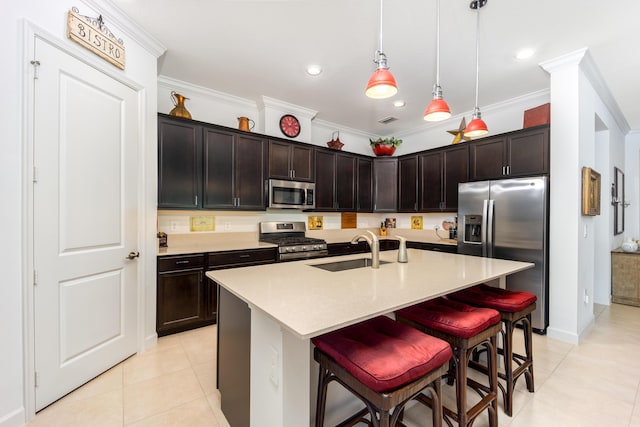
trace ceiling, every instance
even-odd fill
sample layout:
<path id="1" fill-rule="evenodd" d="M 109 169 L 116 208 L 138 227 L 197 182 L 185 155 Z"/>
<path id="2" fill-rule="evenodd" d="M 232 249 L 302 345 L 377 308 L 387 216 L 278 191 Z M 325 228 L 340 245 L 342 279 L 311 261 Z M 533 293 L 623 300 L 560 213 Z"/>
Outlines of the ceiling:
<path id="1" fill-rule="evenodd" d="M 163 44 L 168 50 L 159 60 L 158 74 L 258 102 L 264 96 L 318 111 L 316 118 L 376 135 L 389 135 L 428 126 L 422 118 L 425 107 L 429 103 L 436 72 L 436 0 L 384 0 L 383 48 L 398 85 L 398 94 L 386 100 L 371 100 L 364 95 L 365 84 L 375 68 L 372 57 L 379 46 L 380 1 L 374 0 L 111 0 Z M 490 0 L 480 11 L 479 108 L 549 88 L 549 78 L 539 63 L 587 47 L 614 98 L 632 129 L 640 129 L 640 104 L 636 99 L 640 92 L 640 55 L 635 44 L 638 40 L 637 19 L 640 14 L 640 0 L 597 1 L 593 0 Z M 440 83 L 454 115 L 465 114 L 469 117 L 474 107 L 475 73 L 476 12 L 469 8 L 469 0 L 441 0 L 441 33 Z M 522 48 L 533 48 L 536 53 L 528 60 L 516 60 L 515 53 Z M 305 73 L 308 64 L 319 64 L 324 72 L 315 78 Z M 397 117 L 397 121 L 384 125 L 377 121 L 390 116 Z M 400 99 L 406 102 L 406 107 L 395 108 L 392 101 Z"/>

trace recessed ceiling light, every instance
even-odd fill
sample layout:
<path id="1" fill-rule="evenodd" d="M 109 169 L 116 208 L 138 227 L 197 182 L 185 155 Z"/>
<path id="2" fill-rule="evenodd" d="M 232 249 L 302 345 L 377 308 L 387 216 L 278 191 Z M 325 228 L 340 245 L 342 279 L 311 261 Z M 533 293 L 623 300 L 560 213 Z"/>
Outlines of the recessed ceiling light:
<path id="1" fill-rule="evenodd" d="M 316 76 L 322 73 L 322 69 L 320 66 L 316 65 L 309 65 L 306 70 L 309 75 Z"/>
<path id="2" fill-rule="evenodd" d="M 526 49 L 522 49 L 517 52 L 515 57 L 519 60 L 523 60 L 528 59 L 533 56 L 534 52 L 534 50 L 529 48 L 524 48 Z"/>
<path id="3" fill-rule="evenodd" d="M 404 107 L 406 104 L 406 102 L 402 100 L 398 100 L 394 101 L 393 105 L 398 108 Z"/>

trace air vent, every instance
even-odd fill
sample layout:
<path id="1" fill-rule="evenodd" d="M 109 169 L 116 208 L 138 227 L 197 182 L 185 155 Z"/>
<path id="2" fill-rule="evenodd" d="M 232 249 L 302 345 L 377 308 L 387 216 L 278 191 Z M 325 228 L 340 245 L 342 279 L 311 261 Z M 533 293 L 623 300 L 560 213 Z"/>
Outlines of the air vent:
<path id="1" fill-rule="evenodd" d="M 391 116 L 389 116 L 382 119 L 378 120 L 378 123 L 383 124 L 388 124 L 398 120 L 398 118 Z"/>

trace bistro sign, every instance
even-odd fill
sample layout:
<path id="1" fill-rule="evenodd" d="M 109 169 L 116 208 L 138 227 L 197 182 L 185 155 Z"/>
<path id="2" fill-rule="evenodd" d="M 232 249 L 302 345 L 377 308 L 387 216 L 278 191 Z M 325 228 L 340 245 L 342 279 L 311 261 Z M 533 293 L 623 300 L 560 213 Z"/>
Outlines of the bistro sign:
<path id="1" fill-rule="evenodd" d="M 80 15 L 78 9 L 74 7 L 68 12 L 67 35 L 70 39 L 119 68 L 125 70 L 125 48 L 122 40 L 115 37 L 104 24 L 101 14 L 98 18 L 93 18 Z"/>

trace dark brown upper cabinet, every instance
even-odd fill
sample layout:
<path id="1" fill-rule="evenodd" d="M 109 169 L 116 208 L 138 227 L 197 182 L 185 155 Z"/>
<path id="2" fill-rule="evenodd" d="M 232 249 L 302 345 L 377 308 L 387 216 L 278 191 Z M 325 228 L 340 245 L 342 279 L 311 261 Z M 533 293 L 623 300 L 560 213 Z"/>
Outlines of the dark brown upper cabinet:
<path id="1" fill-rule="evenodd" d="M 486 138 L 469 143 L 470 149 L 470 180 L 476 180 L 501 179 L 499 178 L 549 174 L 549 129 L 548 125 L 537 127 Z"/>
<path id="2" fill-rule="evenodd" d="M 418 155 L 413 155 L 411 156 L 403 157 L 398 160 L 398 212 L 418 212 Z"/>
<path id="3" fill-rule="evenodd" d="M 375 158 L 373 165 L 374 179 L 373 190 L 374 212 L 396 212 L 398 201 L 398 159 L 394 157 L 386 157 L 382 158 Z"/>
<path id="4" fill-rule="evenodd" d="M 223 209 L 264 210 L 266 206 L 265 189 L 264 183 L 265 179 L 264 171 L 266 162 L 267 144 L 265 140 L 259 137 L 241 134 L 215 129 L 205 128 L 204 133 L 204 192 L 203 209 Z"/>
<path id="5" fill-rule="evenodd" d="M 158 208 L 196 209 L 202 207 L 202 126 L 189 121 L 159 117 L 158 122 Z"/>
<path id="6" fill-rule="evenodd" d="M 314 177 L 314 153 L 312 148 L 289 142 L 269 140 L 269 151 L 268 174 L 269 178 L 308 181 L 313 181 Z"/>
<path id="7" fill-rule="evenodd" d="M 419 199 L 421 212 L 456 212 L 458 205 L 458 184 L 469 180 L 469 157 L 468 145 L 460 144 L 454 146 L 419 154 Z"/>

